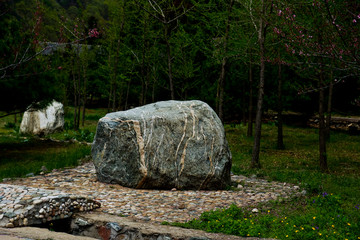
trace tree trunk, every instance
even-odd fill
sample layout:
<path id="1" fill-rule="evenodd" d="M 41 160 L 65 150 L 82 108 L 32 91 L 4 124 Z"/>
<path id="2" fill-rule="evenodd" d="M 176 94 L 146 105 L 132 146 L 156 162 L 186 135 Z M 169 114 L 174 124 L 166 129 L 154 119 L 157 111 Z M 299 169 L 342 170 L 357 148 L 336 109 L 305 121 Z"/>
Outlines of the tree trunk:
<path id="1" fill-rule="evenodd" d="M 110 111 L 111 102 L 112 96 L 112 83 L 110 84 L 110 88 L 108 102 L 107 112 L 109 113 Z"/>
<path id="2" fill-rule="evenodd" d="M 249 74 L 249 110 L 248 108 L 249 113 L 248 120 L 247 137 L 249 137 L 253 135 L 253 85 L 253 75 L 252 60 L 252 56 L 250 52 Z"/>
<path id="3" fill-rule="evenodd" d="M 282 76 L 281 71 L 282 71 L 281 67 L 281 63 L 279 61 L 278 68 L 278 87 L 277 106 L 277 113 L 278 127 L 277 144 L 277 148 L 280 149 L 284 149 L 285 147 L 283 141 L 283 119 L 282 112 L 283 108 L 282 99 Z"/>
<path id="4" fill-rule="evenodd" d="M 231 0 L 229 6 L 228 11 L 228 15 L 225 32 L 223 50 L 223 55 L 221 67 L 221 71 L 218 83 L 218 114 L 221 121 L 224 122 L 223 111 L 224 99 L 225 79 L 226 73 L 227 53 L 227 48 L 229 35 L 230 25 L 230 13 L 231 13 L 234 1 L 232 0 Z"/>
<path id="5" fill-rule="evenodd" d="M 224 94 L 225 78 L 225 65 L 226 67 L 227 58 L 223 56 L 221 68 L 221 72 L 218 84 L 219 84 L 219 93 L 218 110 L 218 115 L 221 121 L 224 122 L 223 113 Z"/>
<path id="6" fill-rule="evenodd" d="M 330 139 L 330 135 L 331 117 L 332 105 L 333 87 L 333 77 L 332 79 L 333 74 L 331 73 L 330 83 L 329 88 L 328 102 L 327 107 L 326 126 L 326 139 L 328 140 Z"/>
<path id="7" fill-rule="evenodd" d="M 112 111 L 115 112 L 116 110 L 116 93 L 117 89 L 116 84 L 115 82 L 113 89 L 113 93 L 112 96 L 113 94 Z"/>
<path id="8" fill-rule="evenodd" d="M 247 86 L 247 85 L 246 81 L 242 81 L 243 84 L 242 87 L 244 91 L 244 93 L 243 93 L 241 98 L 243 99 L 241 99 L 242 105 L 241 103 L 242 109 L 242 119 L 241 121 L 245 127 L 247 123 L 247 104 L 246 99 L 245 90 Z"/>
<path id="9" fill-rule="evenodd" d="M 73 79 L 74 93 L 74 116 L 73 120 L 74 126 L 73 126 L 75 131 L 76 130 L 78 129 L 77 126 L 77 111 L 78 101 L 77 84 L 75 74 L 75 70 L 73 65 L 72 74 Z"/>
<path id="10" fill-rule="evenodd" d="M 124 110 L 127 110 L 128 108 L 128 101 L 130 89 L 131 80 L 129 80 L 128 83 L 126 95 L 125 104 Z"/>
<path id="11" fill-rule="evenodd" d="M 255 133 L 253 150 L 252 155 L 251 168 L 261 168 L 261 165 L 259 159 L 260 148 L 261 130 L 263 99 L 264 95 L 265 73 L 265 30 L 266 30 L 265 26 L 265 22 L 263 18 L 265 15 L 265 5 L 264 0 L 261 0 L 261 6 L 262 10 L 261 10 L 259 27 L 258 38 L 260 50 L 260 75 L 259 84 L 257 105 L 255 125 Z"/>
<path id="12" fill-rule="evenodd" d="M 155 100 L 155 92 L 156 82 L 155 78 L 154 78 L 152 86 L 152 101 L 154 104 Z"/>
<path id="13" fill-rule="evenodd" d="M 82 101 L 82 127 L 84 127 L 85 121 L 85 110 L 87 98 L 87 80 L 86 67 L 88 66 L 83 66 L 83 76 L 84 80 Z M 86 60 L 87 62 L 87 59 Z"/>
<path id="14" fill-rule="evenodd" d="M 171 96 L 171 100 L 175 100 L 175 93 L 173 81 L 172 68 L 172 61 L 171 50 L 171 46 L 168 37 L 171 33 L 169 31 L 169 27 L 166 23 L 165 28 L 165 39 L 167 54 L 168 75 L 169 80 L 170 92 Z"/>
<path id="15" fill-rule="evenodd" d="M 325 126 L 324 109 L 325 95 L 325 91 L 323 87 L 324 85 L 323 75 L 323 71 L 322 69 L 320 74 L 319 81 L 319 130 L 319 154 L 320 168 L 322 172 L 328 172 L 327 160 L 326 145 L 326 131 Z"/>

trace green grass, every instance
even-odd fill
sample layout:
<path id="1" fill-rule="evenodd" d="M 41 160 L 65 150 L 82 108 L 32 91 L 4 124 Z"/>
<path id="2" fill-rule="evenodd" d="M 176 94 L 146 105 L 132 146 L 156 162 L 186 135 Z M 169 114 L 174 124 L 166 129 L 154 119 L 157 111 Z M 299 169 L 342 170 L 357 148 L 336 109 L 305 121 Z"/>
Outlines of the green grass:
<path id="1" fill-rule="evenodd" d="M 39 174 L 43 165 L 49 170 L 75 166 L 79 165 L 79 160 L 90 154 L 91 147 L 84 145 L 72 143 L 65 143 L 50 141 L 50 138 L 60 140 L 68 140 L 75 139 L 82 142 L 92 142 L 94 137 L 95 132 L 98 119 L 106 114 L 106 110 L 103 109 L 87 110 L 85 126 L 76 131 L 67 128 L 65 131 L 51 134 L 45 137 L 49 140 L 40 140 L 36 137 L 20 135 L 18 131 L 21 120 L 17 115 L 18 121 L 14 124 L 14 116 L 9 116 L 4 118 L 0 118 L 0 147 L 1 151 L 0 158 L 0 182 L 5 178 L 23 177 L 30 173 Z M 71 123 L 72 119 L 72 108 L 66 110 L 65 119 L 66 122 Z"/>
<path id="2" fill-rule="evenodd" d="M 260 158 L 262 169 L 256 170 L 250 168 L 251 156 L 253 141 L 253 137 L 246 137 L 246 127 L 239 125 L 225 125 L 226 132 L 233 158 L 233 164 L 232 171 L 237 174 L 241 174 L 249 176 L 253 175 L 270 180 L 294 183 L 301 186 L 307 190 L 308 194 L 305 198 L 293 200 L 289 202 L 281 202 L 270 203 L 260 206 L 261 212 L 257 214 L 250 213 L 251 208 L 239 208 L 235 206 L 225 209 L 204 213 L 200 218 L 184 223 L 172 223 L 175 225 L 190 228 L 201 229 L 212 232 L 220 232 L 242 236 L 265 237 L 284 239 L 360 239 L 360 186 L 360 136 L 350 136 L 343 132 L 332 132 L 331 138 L 327 146 L 329 173 L 322 173 L 319 168 L 318 157 L 318 130 L 307 128 L 284 127 L 284 138 L 285 150 L 278 150 L 276 146 L 277 128 L 270 124 L 263 124 Z"/>
<path id="3" fill-rule="evenodd" d="M 263 207 L 261 212 L 254 214 L 248 209 L 243 209 L 233 205 L 230 208 L 212 211 L 203 213 L 199 219 L 195 219 L 185 223 L 177 223 L 171 224 L 176 226 L 206 230 L 209 232 L 219 232 L 247 237 L 262 237 L 280 239 L 297 239 L 302 240 L 325 239 L 360 239 L 359 209 L 354 208 L 352 212 L 345 211 L 342 207 L 342 201 L 340 197 L 336 195 L 323 194 L 307 199 L 298 199 L 292 202 L 284 204 L 274 204 Z"/>
<path id="4" fill-rule="evenodd" d="M 303 128 L 298 128 L 285 126 L 284 131 L 284 138 L 285 150 L 276 150 L 277 127 L 264 123 L 261 145 L 260 160 L 262 166 L 262 170 L 256 170 L 250 169 L 251 153 L 252 149 L 253 139 L 245 136 L 246 130 L 245 126 L 238 126 L 234 127 L 226 126 L 227 136 L 233 156 L 233 170 L 235 173 L 248 175 L 256 174 L 270 180 L 274 180 L 300 184 L 311 192 L 317 194 L 325 191 L 339 194 L 347 200 L 354 201 L 360 198 L 360 190 L 358 186 L 360 179 L 360 136 L 351 136 L 343 132 L 333 132 L 327 147 L 328 164 L 330 170 L 329 174 L 321 173 L 319 167 L 318 140 L 317 129 Z"/>
<path id="5" fill-rule="evenodd" d="M 66 143 L 60 143 L 33 139 L 27 140 L 12 138 L 0 137 L 0 149 L 2 149 L 2 153 L 0 157 L 0 182 L 4 178 L 8 178 L 23 177 L 30 173 L 37 174 L 41 173 L 41 167 L 44 166 L 49 170 L 75 166 L 79 165 L 79 160 L 90 154 L 90 147 L 85 145 Z"/>

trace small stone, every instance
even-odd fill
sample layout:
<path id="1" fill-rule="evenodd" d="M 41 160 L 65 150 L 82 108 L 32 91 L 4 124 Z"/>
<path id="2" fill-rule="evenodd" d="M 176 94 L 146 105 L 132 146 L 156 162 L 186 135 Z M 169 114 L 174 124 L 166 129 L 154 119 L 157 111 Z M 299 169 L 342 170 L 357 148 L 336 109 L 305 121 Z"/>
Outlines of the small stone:
<path id="1" fill-rule="evenodd" d="M 171 191 L 177 191 L 177 189 L 176 188 L 172 188 Z"/>
<path id="2" fill-rule="evenodd" d="M 253 213 L 258 213 L 260 211 L 256 208 L 255 208 L 253 209 L 252 210 Z"/>
<path id="3" fill-rule="evenodd" d="M 242 189 L 244 187 L 240 184 L 238 184 L 237 187 L 238 189 Z"/>
<path id="4" fill-rule="evenodd" d="M 178 205 L 178 209 L 185 209 L 185 205 L 186 204 L 182 203 Z"/>
<path id="5" fill-rule="evenodd" d="M 8 228 L 13 228 L 14 226 L 14 224 L 12 223 L 7 223 L 5 227 Z"/>
<path id="6" fill-rule="evenodd" d="M 80 226 L 87 226 L 92 225 L 92 224 L 85 220 L 81 218 L 77 218 L 75 221 L 76 224 Z"/>
<path id="7" fill-rule="evenodd" d="M 33 203 L 35 205 L 42 203 L 42 200 L 40 199 L 36 199 L 38 200 L 34 200 Z"/>
<path id="8" fill-rule="evenodd" d="M 27 226 L 28 224 L 28 220 L 29 219 L 25 218 L 23 220 L 23 225 Z"/>

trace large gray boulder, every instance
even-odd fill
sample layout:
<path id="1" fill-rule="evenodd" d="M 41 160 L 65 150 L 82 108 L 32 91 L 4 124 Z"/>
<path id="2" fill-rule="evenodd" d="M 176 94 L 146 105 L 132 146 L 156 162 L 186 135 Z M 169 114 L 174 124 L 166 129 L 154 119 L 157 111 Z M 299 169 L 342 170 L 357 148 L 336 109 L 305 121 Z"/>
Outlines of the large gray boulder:
<path id="1" fill-rule="evenodd" d="M 64 124 L 64 113 L 63 104 L 59 103 L 60 102 L 53 101 L 51 104 L 44 108 L 39 110 L 31 108 L 24 113 L 22 121 L 20 127 L 20 133 L 26 134 L 39 135 L 46 135 L 54 132 L 63 130 Z"/>
<path id="2" fill-rule="evenodd" d="M 216 114 L 206 103 L 199 101 L 163 101 L 126 111 L 110 113 L 100 119 L 97 128 L 96 134 L 92 148 L 92 154 L 97 176 L 100 181 L 111 183 L 117 183 L 123 186 L 134 188 L 176 189 L 224 189 L 230 182 L 231 155 L 222 123 Z"/>

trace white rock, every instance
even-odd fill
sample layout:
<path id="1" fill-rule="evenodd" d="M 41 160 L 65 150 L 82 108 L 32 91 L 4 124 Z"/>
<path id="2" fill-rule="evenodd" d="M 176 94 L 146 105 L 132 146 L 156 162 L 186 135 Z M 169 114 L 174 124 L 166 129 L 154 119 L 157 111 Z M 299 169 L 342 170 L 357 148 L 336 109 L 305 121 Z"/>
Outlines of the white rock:
<path id="1" fill-rule="evenodd" d="M 253 209 L 252 210 L 253 213 L 258 213 L 260 211 L 256 208 L 255 208 Z"/>
<path id="2" fill-rule="evenodd" d="M 63 129 L 64 123 L 64 113 L 63 104 L 59 103 L 60 102 L 53 101 L 49 106 L 45 108 L 40 110 L 36 110 L 30 109 L 24 113 L 22 121 L 20 127 L 20 133 L 31 134 L 35 135 L 48 134 L 54 132 L 58 130 Z"/>

